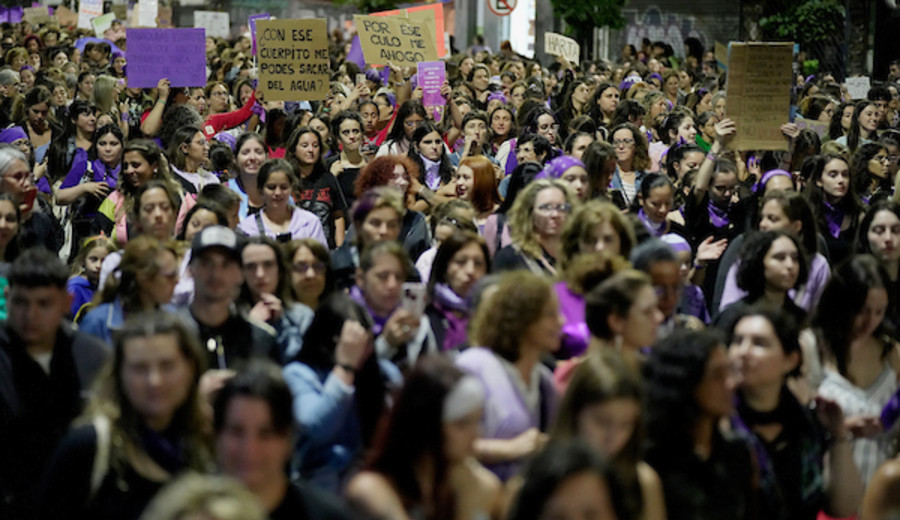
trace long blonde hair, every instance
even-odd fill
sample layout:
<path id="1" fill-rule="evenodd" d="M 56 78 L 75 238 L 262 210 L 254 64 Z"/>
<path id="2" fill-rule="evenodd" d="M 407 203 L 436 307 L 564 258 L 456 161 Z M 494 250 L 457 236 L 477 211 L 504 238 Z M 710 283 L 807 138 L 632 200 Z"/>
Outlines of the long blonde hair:
<path id="1" fill-rule="evenodd" d="M 528 184 L 516 198 L 508 215 L 509 219 L 510 235 L 513 244 L 517 246 L 524 252 L 536 258 L 541 258 L 543 254 L 541 246 L 534 231 L 534 206 L 538 193 L 546 189 L 556 188 L 563 193 L 567 203 L 573 206 L 576 202 L 576 198 L 569 187 L 564 183 L 555 179 L 537 179 Z"/>

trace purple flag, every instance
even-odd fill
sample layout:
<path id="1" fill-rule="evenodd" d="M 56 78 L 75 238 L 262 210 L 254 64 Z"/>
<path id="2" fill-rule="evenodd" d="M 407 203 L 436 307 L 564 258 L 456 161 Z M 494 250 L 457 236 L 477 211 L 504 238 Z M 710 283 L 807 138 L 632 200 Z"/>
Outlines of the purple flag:
<path id="1" fill-rule="evenodd" d="M 256 21 L 261 19 L 266 21 L 272 17 L 269 13 L 262 13 L 260 14 L 252 15 L 248 17 L 248 23 L 251 35 L 252 50 L 252 56 L 257 54 L 256 27 Z"/>
<path id="2" fill-rule="evenodd" d="M 352 62 L 358 65 L 361 69 L 365 70 L 365 62 L 362 49 L 358 35 L 355 35 L 352 40 L 351 47 L 346 58 L 346 61 Z"/>
<path id="3" fill-rule="evenodd" d="M 169 78 L 172 87 L 184 87 L 205 86 L 207 77 L 206 70 L 205 30 L 200 28 L 157 29 L 128 29 L 126 34 L 129 45 L 127 53 L 128 65 L 127 72 L 128 86 L 134 88 L 155 88 L 160 79 Z"/>

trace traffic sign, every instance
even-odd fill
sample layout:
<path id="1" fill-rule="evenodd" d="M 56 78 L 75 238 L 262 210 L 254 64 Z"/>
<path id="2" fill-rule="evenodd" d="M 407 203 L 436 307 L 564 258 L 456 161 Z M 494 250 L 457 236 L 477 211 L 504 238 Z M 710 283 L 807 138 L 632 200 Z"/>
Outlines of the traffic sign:
<path id="1" fill-rule="evenodd" d="M 499 16 L 506 16 L 510 14 L 515 8 L 517 4 L 517 0 L 487 0 L 488 7 L 493 13 Z"/>

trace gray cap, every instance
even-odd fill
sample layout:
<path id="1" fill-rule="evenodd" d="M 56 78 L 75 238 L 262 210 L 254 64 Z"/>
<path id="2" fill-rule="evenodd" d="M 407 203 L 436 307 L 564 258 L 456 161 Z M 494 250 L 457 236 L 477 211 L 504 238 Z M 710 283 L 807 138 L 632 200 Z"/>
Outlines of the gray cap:
<path id="1" fill-rule="evenodd" d="M 195 235 L 192 242 L 191 255 L 192 260 L 198 257 L 206 250 L 212 248 L 218 248 L 230 254 L 236 261 L 240 262 L 240 256 L 243 244 L 241 237 L 228 227 L 218 225 L 214 225 L 204 229 Z"/>

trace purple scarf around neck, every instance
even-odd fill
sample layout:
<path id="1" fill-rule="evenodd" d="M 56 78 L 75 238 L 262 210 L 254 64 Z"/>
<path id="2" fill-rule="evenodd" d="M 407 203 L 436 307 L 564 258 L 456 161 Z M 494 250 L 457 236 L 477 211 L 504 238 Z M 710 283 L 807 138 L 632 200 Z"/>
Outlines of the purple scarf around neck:
<path id="1" fill-rule="evenodd" d="M 467 338 L 467 327 L 469 319 L 469 310 L 465 299 L 456 294 L 450 287 L 445 284 L 436 284 L 434 292 L 434 303 L 435 307 L 441 310 L 447 322 L 447 327 L 444 336 L 442 348 L 445 351 L 451 350 L 458 347 L 466 342 Z M 462 314 L 457 316 L 456 312 Z"/>
<path id="2" fill-rule="evenodd" d="M 718 206 L 710 200 L 708 203 L 708 213 L 710 221 L 714 227 L 720 229 L 726 227 L 730 222 L 729 214 L 730 205 L 724 208 Z"/>
<path id="3" fill-rule="evenodd" d="M 827 201 L 823 200 L 823 203 L 825 210 L 824 214 L 829 234 L 834 238 L 838 238 L 840 235 L 842 225 L 844 217 L 844 212 L 842 208 L 833 205 Z"/>
<path id="4" fill-rule="evenodd" d="M 665 221 L 659 224 L 654 223 L 644 211 L 641 207 L 638 212 L 638 217 L 648 230 L 655 237 L 659 237 L 665 234 L 667 224 Z"/>
<path id="5" fill-rule="evenodd" d="M 93 174 L 93 182 L 107 182 L 111 189 L 115 189 L 121 167 L 121 162 L 114 168 L 109 168 L 99 159 L 97 159 L 92 162 Z"/>
<path id="6" fill-rule="evenodd" d="M 373 320 L 373 324 L 372 331 L 374 336 L 380 336 L 386 323 L 390 316 L 390 315 L 383 317 L 378 316 L 367 302 L 363 293 L 357 286 L 353 286 L 350 291 L 350 295 L 352 299 L 366 309 L 366 310 Z"/>

